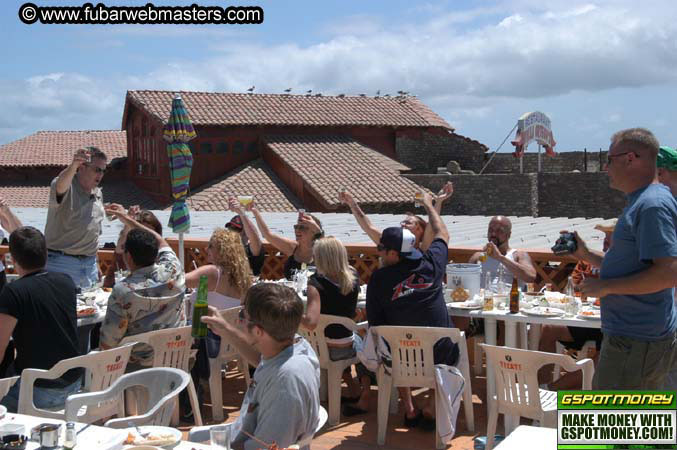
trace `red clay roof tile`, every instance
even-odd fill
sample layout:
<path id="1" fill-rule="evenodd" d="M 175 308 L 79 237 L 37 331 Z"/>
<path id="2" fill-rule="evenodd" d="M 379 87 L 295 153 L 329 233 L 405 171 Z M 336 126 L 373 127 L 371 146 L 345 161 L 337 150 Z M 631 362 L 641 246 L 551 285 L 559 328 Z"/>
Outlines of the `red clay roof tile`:
<path id="1" fill-rule="evenodd" d="M 324 96 L 320 97 L 303 95 L 275 94 L 250 94 L 194 92 L 180 92 L 193 125 L 213 125 L 217 126 L 238 125 L 339 126 L 436 127 L 454 130 L 448 123 L 415 97 L 396 97 Z M 127 92 L 123 125 L 126 119 L 129 103 L 147 111 L 163 123 L 167 120 L 175 92 L 139 90 Z"/>
<path id="2" fill-rule="evenodd" d="M 109 163 L 113 158 L 127 157 L 127 148 L 126 131 L 106 130 L 104 131 L 39 131 L 31 135 L 13 142 L 0 146 L 0 167 L 28 167 L 33 166 L 54 167 L 67 166 L 71 161 L 76 150 L 85 146 L 94 146 L 100 148 L 108 157 Z"/>

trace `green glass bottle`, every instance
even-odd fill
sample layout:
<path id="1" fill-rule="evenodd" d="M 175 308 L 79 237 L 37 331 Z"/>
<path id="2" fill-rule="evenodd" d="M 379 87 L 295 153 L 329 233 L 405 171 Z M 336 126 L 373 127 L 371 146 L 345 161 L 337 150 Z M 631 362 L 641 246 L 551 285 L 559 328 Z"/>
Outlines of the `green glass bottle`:
<path id="1" fill-rule="evenodd" d="M 192 323 L 192 338 L 205 338 L 207 335 L 207 325 L 201 321 L 201 317 L 208 314 L 208 278 L 206 275 L 202 275 L 200 279 L 197 297 L 193 306 Z"/>

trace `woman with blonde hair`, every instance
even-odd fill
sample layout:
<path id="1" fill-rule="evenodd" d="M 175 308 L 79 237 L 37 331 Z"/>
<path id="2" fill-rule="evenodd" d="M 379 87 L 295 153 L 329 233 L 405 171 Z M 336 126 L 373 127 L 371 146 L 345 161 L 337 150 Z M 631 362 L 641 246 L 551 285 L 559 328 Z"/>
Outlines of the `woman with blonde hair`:
<path id="1" fill-rule="evenodd" d="M 247 290 L 251 286 L 252 280 L 251 271 L 245 251 L 238 233 L 222 228 L 217 228 L 210 238 L 207 250 L 207 259 L 209 264 L 200 267 L 186 274 L 186 286 L 192 288 L 198 288 L 200 277 L 205 274 L 208 278 L 208 303 L 220 310 L 240 306 Z M 196 291 L 190 301 L 191 306 L 197 294 Z M 192 306 L 188 314 L 192 314 Z"/>
<path id="2" fill-rule="evenodd" d="M 334 237 L 326 237 L 316 240 L 313 249 L 313 258 L 316 265 L 317 271 L 308 281 L 307 294 L 307 309 L 301 323 L 305 328 L 312 330 L 316 328 L 320 314 L 335 315 L 354 319 L 359 289 L 359 278 L 356 271 L 349 264 L 347 250 L 339 240 Z M 325 330 L 329 351 L 330 358 L 335 361 L 355 357 L 357 349 L 362 345 L 360 337 L 341 325 L 329 325 Z M 360 398 L 360 386 L 353 379 L 349 368 L 343 373 L 343 378 L 346 382 L 351 393 L 351 397 L 343 398 L 345 402 L 356 401 Z M 362 375 L 360 370 L 358 364 L 358 374 Z"/>

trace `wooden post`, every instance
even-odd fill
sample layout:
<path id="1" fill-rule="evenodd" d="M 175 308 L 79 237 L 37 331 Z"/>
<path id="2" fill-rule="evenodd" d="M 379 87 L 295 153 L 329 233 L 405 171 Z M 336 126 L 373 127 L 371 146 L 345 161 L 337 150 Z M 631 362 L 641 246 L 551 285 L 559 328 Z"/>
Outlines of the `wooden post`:
<path id="1" fill-rule="evenodd" d="M 584 172 L 588 173 L 587 155 L 587 148 L 584 148 Z"/>

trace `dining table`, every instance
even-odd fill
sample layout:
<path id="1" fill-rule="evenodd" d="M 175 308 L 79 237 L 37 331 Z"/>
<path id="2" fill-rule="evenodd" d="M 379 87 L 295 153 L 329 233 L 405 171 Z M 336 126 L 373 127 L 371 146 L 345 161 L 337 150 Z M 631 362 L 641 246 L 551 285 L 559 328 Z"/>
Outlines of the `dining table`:
<path id="1" fill-rule="evenodd" d="M 484 310 L 480 307 L 476 309 L 460 308 L 457 303 L 447 303 L 448 312 L 450 316 L 484 319 L 484 339 L 486 344 L 497 345 L 497 321 L 502 321 L 505 326 L 505 334 L 504 345 L 508 347 L 537 350 L 540 337 L 540 329 L 542 325 L 583 327 L 601 329 L 601 319 L 593 317 L 582 318 L 586 316 L 551 316 L 537 315 L 526 313 L 523 307 L 519 313 L 513 314 L 507 309 L 500 309 Z M 496 393 L 494 376 L 487 376 L 487 393 L 488 401 L 492 402 Z M 516 416 L 507 416 L 506 421 L 506 434 L 517 426 L 520 419 Z M 493 365 L 487 362 L 487 374 L 493 373 Z M 531 329 L 531 333 L 527 333 L 527 325 Z"/>
<path id="2" fill-rule="evenodd" d="M 96 308 L 95 313 L 83 316 L 79 314 L 77 321 L 79 344 L 80 350 L 82 354 L 87 354 L 91 348 L 91 336 L 92 332 L 96 326 L 104 321 L 106 314 L 108 299 L 111 292 L 100 288 L 93 290 L 78 294 L 78 308 L 83 308 L 87 307 Z"/>
<path id="3" fill-rule="evenodd" d="M 87 450 L 93 449 L 100 450 L 130 450 L 137 446 L 123 444 L 130 430 L 128 429 L 115 429 L 106 427 L 75 422 L 75 430 L 77 434 L 77 441 L 76 450 L 80 449 Z M 61 425 L 61 433 L 60 442 L 63 442 L 63 430 L 65 427 L 65 422 L 61 420 L 51 419 L 47 419 L 35 416 L 20 414 L 7 413 L 4 417 L 0 418 L 0 425 L 10 424 L 14 424 L 23 426 L 25 430 L 23 434 L 28 436 L 32 428 L 42 424 L 54 424 Z M 171 448 L 175 450 L 207 450 L 212 448 L 208 445 L 184 441 L 182 440 Z M 26 447 L 26 450 L 33 450 L 41 448 L 37 442 L 30 441 Z"/>

